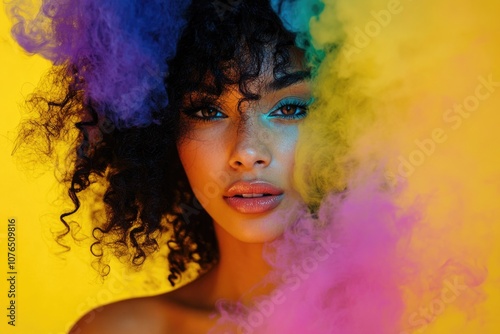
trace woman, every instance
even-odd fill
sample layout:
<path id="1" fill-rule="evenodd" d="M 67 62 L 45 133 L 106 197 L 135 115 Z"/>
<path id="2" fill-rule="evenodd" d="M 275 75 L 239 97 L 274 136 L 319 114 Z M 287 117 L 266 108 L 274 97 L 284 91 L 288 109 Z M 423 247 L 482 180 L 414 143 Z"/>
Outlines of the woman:
<path id="1" fill-rule="evenodd" d="M 270 268 L 262 256 L 263 244 L 280 236 L 293 218 L 293 212 L 303 204 L 291 181 L 299 123 L 306 115 L 311 95 L 303 52 L 294 45 L 294 35 L 285 29 L 267 1 L 242 1 L 219 17 L 213 1 L 194 1 L 188 10 L 187 23 L 178 43 L 176 56 L 170 61 L 167 81 L 169 104 L 158 128 L 160 139 L 156 142 L 148 141 L 146 145 L 154 144 L 154 151 L 168 151 L 151 167 L 175 180 L 170 187 L 178 197 L 162 215 L 170 215 L 175 236 L 169 241 L 170 282 L 175 286 L 190 260 L 200 264 L 200 277 L 179 289 L 161 296 L 129 300 L 106 306 L 97 316 L 84 317 L 73 328 L 72 333 L 97 333 L 111 327 L 116 333 L 131 332 L 185 333 L 206 332 L 213 324 L 209 317 L 219 299 L 247 300 L 250 290 L 265 277 Z M 171 197 L 160 187 L 161 197 Z M 131 233 L 123 227 L 121 233 Z M 152 131 L 146 127 L 140 131 Z"/>
<path id="2" fill-rule="evenodd" d="M 484 236 L 497 237 L 485 216 L 498 217 L 496 204 L 498 164 L 492 164 L 490 152 L 478 154 L 495 141 L 484 135 L 478 147 L 469 145 L 471 132 L 497 133 L 494 122 L 498 66 L 492 66 L 498 52 L 496 7 L 462 1 L 452 4 L 464 10 L 444 26 L 439 10 L 446 14 L 451 5 L 444 0 L 414 5 L 383 1 L 327 3 L 319 19 L 310 21 L 314 45 L 327 53 L 319 72 L 314 72 L 316 110 L 308 109 L 311 96 L 303 52 L 294 42 L 295 36 L 287 30 L 266 1 L 193 1 L 183 21 L 179 4 L 162 1 L 144 3 L 88 0 L 75 2 L 47 1 L 38 27 L 47 27 L 44 17 L 53 20 L 49 30 L 31 29 L 28 37 L 18 25 L 17 38 L 28 50 L 40 52 L 56 64 L 56 81 L 65 91 L 34 101 L 42 117 L 23 127 L 22 140 L 48 139 L 49 154 L 55 140 L 72 134 L 73 123 L 78 129 L 74 165 L 69 174 L 69 193 L 78 211 L 82 192 L 98 181 L 104 185 L 105 220 L 96 215 L 92 252 L 100 259 L 110 250 L 139 266 L 161 243 L 160 232 L 168 237 L 169 282 L 177 289 L 164 295 L 122 301 L 92 310 L 74 326 L 71 333 L 198 333 L 214 328 L 214 332 L 269 333 L 411 333 L 433 328 L 441 334 L 455 312 L 455 332 L 466 332 L 463 319 L 479 314 L 488 320 L 496 317 L 478 307 L 483 300 L 484 269 L 490 254 Z M 458 171 L 457 166 L 465 166 L 462 150 L 488 169 Z M 303 204 L 291 180 L 292 171 L 301 176 L 301 191 L 308 204 Z M 487 183 L 496 188 L 477 201 L 478 185 Z M 310 15 L 288 15 L 288 22 L 302 26 Z M 470 115 L 452 106 L 456 101 L 478 109 Z M 188 285 L 180 286 L 194 267 L 200 276 Z M 71 211 L 61 217 L 66 226 L 62 236 L 76 230 L 68 224 Z M 472 324 L 467 332 L 495 332 L 494 321 L 489 331 Z M 307 129 L 296 147 L 299 127 L 307 122 Z M 456 209 L 473 202 L 482 202 L 468 211 Z M 221 316 L 217 323 L 210 316 L 217 308 Z M 470 12 L 487 20 L 469 20 Z M 492 276 L 490 288 L 498 286 L 497 276 Z M 477 236 L 474 244 L 463 238 L 470 235 Z M 457 189 L 475 198 L 464 198 Z M 275 2 L 275 10 L 286 5 Z M 475 46 L 469 54 L 466 45 Z"/>
<path id="3" fill-rule="evenodd" d="M 108 246 L 119 255 L 130 251 L 132 263 L 140 265 L 147 255 L 158 248 L 158 232 L 170 233 L 168 263 L 170 270 L 169 281 L 175 288 L 191 263 L 197 264 L 200 276 L 196 280 L 164 295 L 122 301 L 90 312 L 73 327 L 71 333 L 190 333 L 207 332 L 215 322 L 210 317 L 218 300 L 250 302 L 252 295 L 269 291 L 273 287 L 262 287 L 250 292 L 271 270 L 262 255 L 264 244 L 277 238 L 305 207 L 293 185 L 292 176 L 299 125 L 306 116 L 311 97 L 309 74 L 303 51 L 294 44 L 295 35 L 286 29 L 268 1 L 239 1 L 221 8 L 216 2 L 196 0 L 187 10 L 186 21 L 173 59 L 168 51 L 161 56 L 168 61 L 167 96 L 162 96 L 161 87 L 153 80 L 148 81 L 147 101 L 125 95 L 131 102 L 123 105 L 119 89 L 124 89 L 119 80 L 106 76 L 107 84 L 99 85 L 98 68 L 110 59 L 100 59 L 90 50 L 85 56 L 65 59 L 61 77 L 69 84 L 62 101 L 51 101 L 48 108 L 58 113 L 59 131 L 65 132 L 63 122 L 76 121 L 79 134 L 74 167 L 70 175 L 69 193 L 76 209 L 61 216 L 68 234 L 70 229 L 66 219 L 80 207 L 79 192 L 89 188 L 95 179 L 106 180 L 107 187 L 102 199 L 106 206 L 106 221 L 94 228 L 93 254 L 103 256 L 102 248 Z M 110 52 L 121 45 L 109 47 L 116 39 L 103 28 L 88 41 Z M 66 21 L 57 7 L 52 21 L 61 26 Z M 39 121 L 46 130 L 51 130 L 54 119 L 46 118 Z M 118 114 L 121 108 L 128 108 L 139 100 L 141 107 Z M 162 38 L 146 30 L 153 43 Z M 117 90 L 102 98 L 106 90 Z"/>

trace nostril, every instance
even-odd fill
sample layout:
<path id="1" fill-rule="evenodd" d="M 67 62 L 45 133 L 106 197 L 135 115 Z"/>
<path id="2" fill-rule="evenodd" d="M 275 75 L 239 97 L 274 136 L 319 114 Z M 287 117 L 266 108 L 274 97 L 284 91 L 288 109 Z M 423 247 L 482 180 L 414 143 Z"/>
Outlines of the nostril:
<path id="1" fill-rule="evenodd" d="M 261 168 L 265 167 L 270 163 L 271 159 L 271 155 L 266 146 L 262 145 L 255 145 L 246 141 L 241 141 L 234 147 L 229 158 L 229 163 L 232 168 L 240 168 L 251 169 L 255 167 Z"/>

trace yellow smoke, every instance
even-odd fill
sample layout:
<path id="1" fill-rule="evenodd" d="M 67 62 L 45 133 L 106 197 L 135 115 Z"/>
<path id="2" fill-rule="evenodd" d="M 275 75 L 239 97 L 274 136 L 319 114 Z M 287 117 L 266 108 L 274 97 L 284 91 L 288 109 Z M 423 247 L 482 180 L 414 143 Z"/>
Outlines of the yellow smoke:
<path id="1" fill-rule="evenodd" d="M 401 322 L 402 333 L 496 333 L 500 328 L 500 322 L 495 315 L 500 305 L 500 149 L 500 42 L 500 3 L 495 0 L 470 1 L 466 0 L 349 0 L 325 1 L 325 8 L 319 18 L 311 20 L 311 32 L 315 48 L 328 50 L 315 84 L 316 103 L 304 127 L 297 155 L 297 184 L 304 197 L 314 206 L 318 206 L 323 192 L 342 189 L 346 186 L 362 186 L 364 181 L 382 171 L 381 190 L 404 189 L 393 200 L 404 209 L 422 203 L 421 220 L 413 229 L 410 240 L 402 241 L 401 252 L 411 261 L 416 261 L 418 267 L 413 280 L 401 283 L 408 309 Z"/>

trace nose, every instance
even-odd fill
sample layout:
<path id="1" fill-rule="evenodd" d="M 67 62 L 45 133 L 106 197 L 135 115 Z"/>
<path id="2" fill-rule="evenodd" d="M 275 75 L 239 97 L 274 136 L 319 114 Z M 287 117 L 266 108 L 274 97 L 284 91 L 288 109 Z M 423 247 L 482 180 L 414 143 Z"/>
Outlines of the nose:
<path id="1" fill-rule="evenodd" d="M 255 168 L 262 168 L 266 167 L 271 163 L 272 157 L 270 149 L 269 132 L 270 130 L 265 128 L 264 124 L 259 124 L 259 121 L 254 119 L 242 119 L 236 129 L 236 136 L 231 154 L 230 153 L 229 164 L 233 169 L 240 170 L 251 170 Z"/>

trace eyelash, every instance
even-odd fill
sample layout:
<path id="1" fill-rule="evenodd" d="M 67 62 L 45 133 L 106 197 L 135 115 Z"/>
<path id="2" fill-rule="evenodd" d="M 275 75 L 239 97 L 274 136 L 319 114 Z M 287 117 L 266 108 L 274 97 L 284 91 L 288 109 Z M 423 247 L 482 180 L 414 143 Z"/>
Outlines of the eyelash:
<path id="1" fill-rule="evenodd" d="M 307 114 L 308 108 L 310 103 L 302 100 L 295 99 L 289 100 L 291 99 L 287 99 L 280 101 L 279 104 L 278 104 L 269 115 L 275 118 L 286 119 L 292 120 L 301 119 L 307 116 Z M 302 109 L 298 114 L 288 115 L 274 115 L 272 114 L 280 110 L 285 107 L 292 107 L 298 109 Z"/>
<path id="2" fill-rule="evenodd" d="M 203 106 L 205 107 L 200 107 L 194 108 L 184 111 L 185 114 L 190 118 L 196 121 L 207 122 L 211 122 L 220 119 L 226 118 L 229 117 L 222 112 L 216 107 L 212 106 Z M 201 112 L 205 110 L 212 110 L 225 116 L 213 116 L 209 117 L 197 116 L 196 113 Z"/>
<path id="3" fill-rule="evenodd" d="M 270 112 L 269 116 L 272 118 L 276 118 L 288 120 L 296 120 L 301 119 L 306 117 L 310 101 L 307 102 L 302 100 L 294 99 L 286 99 L 281 101 L 280 101 L 278 105 Z M 223 119 L 228 117 L 216 107 L 212 106 L 206 106 L 202 107 L 198 107 L 183 111 L 188 117 L 196 121 L 207 122 L 211 122 L 215 121 L 219 119 Z M 279 111 L 285 107 L 290 107 L 295 108 L 301 110 L 300 112 L 292 115 L 283 115 L 273 114 Z M 206 117 L 195 115 L 199 112 L 201 112 L 205 110 L 212 110 L 223 115 L 224 116 L 210 116 Z"/>

